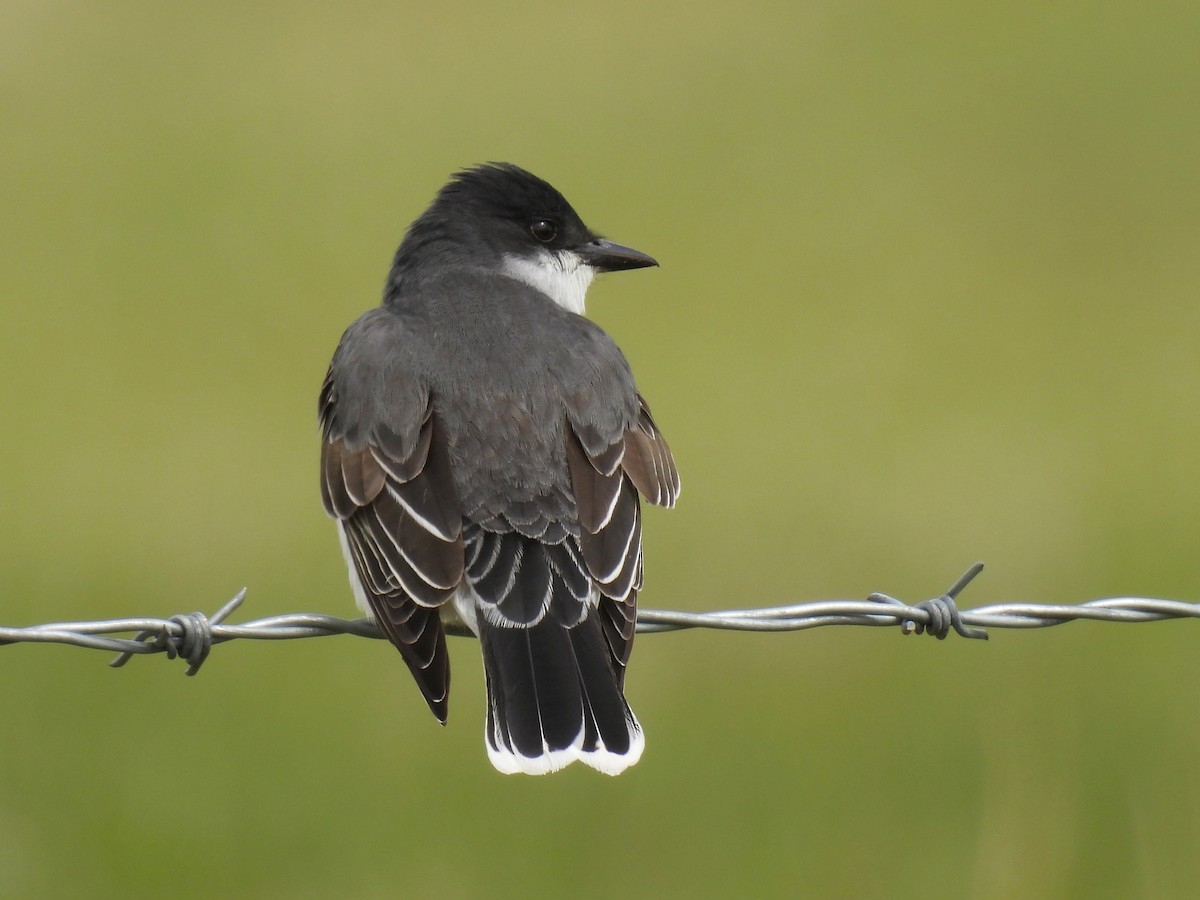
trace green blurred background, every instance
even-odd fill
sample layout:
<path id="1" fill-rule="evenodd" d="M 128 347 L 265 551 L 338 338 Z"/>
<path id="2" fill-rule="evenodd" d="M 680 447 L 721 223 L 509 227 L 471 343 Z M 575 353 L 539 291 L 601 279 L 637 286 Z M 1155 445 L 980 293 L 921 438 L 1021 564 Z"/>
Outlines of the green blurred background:
<path id="1" fill-rule="evenodd" d="M 990 567 L 962 600 L 1070 602 L 1126 593 L 1198 600 L 1200 262 L 1200 12 L 1194 4 L 1032 2 L 995 5 L 810 2 L 566 4 L 6 2 L 0 8 L 0 624 L 210 611 L 248 584 L 242 619 L 298 610 L 353 615 L 342 559 L 317 497 L 315 395 L 342 328 L 377 300 L 393 247 L 451 170 L 483 160 L 513 160 L 553 182 L 593 226 L 659 257 L 662 269 L 603 279 L 591 292 L 591 312 L 623 345 L 675 451 L 686 485 L 678 510 L 647 514 L 647 606 L 698 609 L 892 593 L 913 601 L 937 594 L 977 557 Z M 1167 897 L 1192 895 L 1200 876 L 1200 636 L 1188 622 L 993 632 L 990 643 L 903 638 L 895 630 L 829 629 L 790 635 L 686 633 L 640 639 L 628 691 L 650 738 L 643 762 L 616 781 L 579 768 L 540 780 L 496 775 L 483 754 L 482 679 L 475 646 L 454 641 L 455 691 L 449 728 L 437 728 L 390 647 L 352 638 L 222 646 L 196 680 L 160 656 L 111 672 L 99 652 L 27 645 L 0 649 L 0 896 L 474 897 L 497 896 Z"/>

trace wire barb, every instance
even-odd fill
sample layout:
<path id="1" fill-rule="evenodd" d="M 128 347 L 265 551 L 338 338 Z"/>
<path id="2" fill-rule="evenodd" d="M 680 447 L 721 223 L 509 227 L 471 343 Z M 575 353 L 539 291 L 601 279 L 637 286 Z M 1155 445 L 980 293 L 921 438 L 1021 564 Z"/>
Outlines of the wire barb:
<path id="1" fill-rule="evenodd" d="M 914 608 L 925 611 L 929 619 L 925 622 L 911 619 L 901 620 L 900 627 L 903 634 L 917 634 L 928 633 L 940 640 L 944 640 L 952 629 L 962 637 L 971 639 L 988 640 L 989 634 L 983 628 L 973 628 L 965 624 L 955 601 L 957 597 L 984 568 L 983 562 L 976 562 L 958 579 L 947 592 L 937 598 L 917 603 Z"/>
<path id="2" fill-rule="evenodd" d="M 114 668 L 123 667 L 136 652 L 166 652 L 168 659 L 183 658 L 189 665 L 185 675 L 194 676 L 208 657 L 213 645 L 213 625 L 218 625 L 241 605 L 248 589 L 244 587 L 210 618 L 200 612 L 174 615 L 162 623 L 162 627 L 142 629 L 132 640 L 148 649 L 141 651 L 128 649 L 121 652 L 109 665 Z"/>
<path id="3" fill-rule="evenodd" d="M 1010 602 L 959 611 L 955 600 L 984 568 L 976 562 L 943 595 L 911 606 L 886 594 L 873 593 L 864 600 L 828 600 L 768 607 L 707 612 L 693 612 L 643 608 L 638 613 L 637 632 L 648 633 L 697 628 L 766 632 L 793 631 L 832 625 L 899 627 L 903 634 L 926 633 L 943 640 L 952 630 L 964 638 L 987 640 L 987 628 L 1042 628 L 1079 620 L 1134 623 L 1183 618 L 1200 619 L 1200 603 L 1133 597 L 1099 599 L 1075 605 Z M 187 675 L 195 675 L 216 644 L 236 639 L 279 640 L 346 634 L 380 640 L 384 636 L 369 619 L 348 620 L 320 614 L 300 613 L 273 616 L 234 625 L 225 621 L 244 602 L 245 588 L 210 617 L 200 613 L 176 615 L 164 619 L 148 618 L 46 624 L 15 628 L 0 626 L 0 645 L 20 643 L 56 643 L 100 649 L 119 654 L 111 665 L 119 667 L 135 654 L 167 653 L 168 658 L 182 657 L 188 664 Z"/>

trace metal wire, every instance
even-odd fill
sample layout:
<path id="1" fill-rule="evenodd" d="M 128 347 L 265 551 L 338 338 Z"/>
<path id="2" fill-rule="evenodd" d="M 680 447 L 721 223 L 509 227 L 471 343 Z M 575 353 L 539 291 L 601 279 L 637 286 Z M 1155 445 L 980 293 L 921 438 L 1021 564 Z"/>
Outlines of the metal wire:
<path id="1" fill-rule="evenodd" d="M 942 596 L 910 606 L 886 594 L 874 593 L 865 600 L 832 600 L 769 607 L 703 612 L 639 609 L 637 629 L 640 634 L 695 628 L 767 632 L 792 631 L 834 625 L 899 627 L 902 633 L 927 633 L 943 640 L 952 630 L 966 638 L 987 640 L 986 628 L 1042 628 L 1079 620 L 1132 623 L 1181 618 L 1200 618 L 1200 604 L 1149 598 L 1125 597 L 1094 600 L 1077 605 L 1022 603 L 1001 603 L 960 612 L 954 600 L 984 567 L 977 562 Z M 214 645 L 237 639 L 282 640 L 346 634 L 382 640 L 383 635 L 369 619 L 348 620 L 320 614 L 303 613 L 272 616 L 235 625 L 224 622 L 242 604 L 247 590 L 243 589 L 210 617 L 198 612 L 161 619 L 149 617 L 0 628 L 0 645 L 20 643 L 58 643 L 119 653 L 112 666 L 123 666 L 132 656 L 166 652 L 168 658 L 182 657 L 188 664 L 187 675 L 195 675 Z M 461 628 L 450 633 L 470 634 Z M 133 637 L 111 637 L 126 633 Z"/>

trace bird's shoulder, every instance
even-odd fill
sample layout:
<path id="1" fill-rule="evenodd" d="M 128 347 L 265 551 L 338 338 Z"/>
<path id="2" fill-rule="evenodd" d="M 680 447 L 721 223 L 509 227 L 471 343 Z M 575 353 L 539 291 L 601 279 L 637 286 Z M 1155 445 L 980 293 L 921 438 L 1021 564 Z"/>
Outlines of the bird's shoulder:
<path id="1" fill-rule="evenodd" d="M 556 395 L 577 427 L 600 430 L 613 437 L 635 420 L 639 404 L 632 369 L 616 342 L 597 323 L 561 307 L 537 289 L 499 273 L 462 266 L 410 284 L 402 294 L 389 297 L 384 304 L 363 314 L 347 329 L 335 353 L 322 393 L 321 417 L 327 431 L 331 422 L 354 437 L 356 422 L 420 422 L 432 396 L 465 396 L 473 403 L 485 403 L 493 394 L 508 395 L 515 390 L 533 391 L 548 402 Z"/>
<path id="2" fill-rule="evenodd" d="M 387 307 L 378 307 L 364 313 L 346 329 L 333 356 L 320 393 L 319 416 L 325 437 L 340 436 L 355 445 L 373 436 L 369 432 L 384 428 L 402 432 L 414 430 L 424 419 L 429 400 L 429 385 L 424 373 L 428 367 L 422 358 L 426 345 L 421 339 L 422 318 L 401 314 Z"/>

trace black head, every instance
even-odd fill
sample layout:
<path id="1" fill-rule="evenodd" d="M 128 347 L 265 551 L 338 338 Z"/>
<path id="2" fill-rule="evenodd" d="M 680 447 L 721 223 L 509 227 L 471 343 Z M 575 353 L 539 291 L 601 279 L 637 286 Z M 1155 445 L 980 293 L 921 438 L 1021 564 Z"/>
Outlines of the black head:
<path id="1" fill-rule="evenodd" d="M 606 240 L 590 230 L 561 193 L 545 181 L 511 163 L 489 163 L 457 172 L 438 194 L 424 214 L 412 224 L 396 256 L 396 269 L 409 269 L 423 264 L 456 263 L 501 267 L 515 259 L 540 263 L 548 260 L 556 265 L 569 258 L 575 265 L 585 265 L 595 272 L 612 271 L 658 265 L 650 256 Z"/>
<path id="2" fill-rule="evenodd" d="M 471 225 L 484 237 L 504 245 L 510 251 L 532 248 L 573 249 L 586 243 L 594 237 L 562 194 L 545 181 L 514 165 L 505 163 L 490 163 L 458 172 L 440 192 L 426 214 L 456 219 Z"/>

